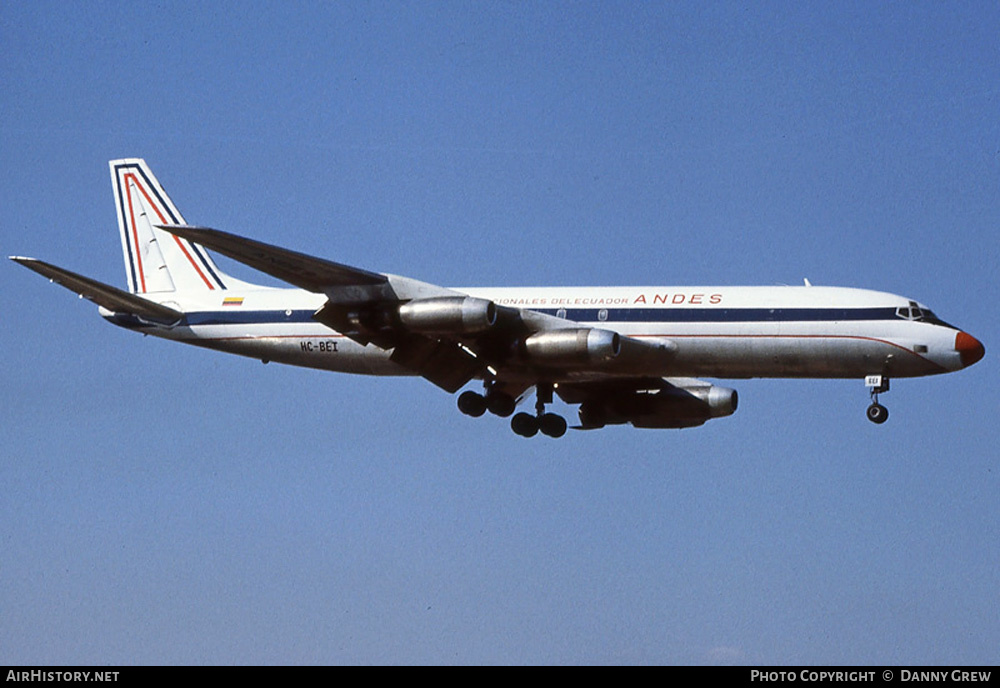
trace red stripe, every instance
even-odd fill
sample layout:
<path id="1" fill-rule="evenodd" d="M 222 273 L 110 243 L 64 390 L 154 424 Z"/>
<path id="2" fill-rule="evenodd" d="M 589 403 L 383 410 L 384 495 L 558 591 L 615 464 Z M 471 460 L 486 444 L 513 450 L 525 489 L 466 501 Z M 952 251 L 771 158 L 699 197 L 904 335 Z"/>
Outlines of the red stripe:
<path id="1" fill-rule="evenodd" d="M 209 289 L 214 291 L 215 287 L 202 272 L 194 261 L 179 237 L 175 235 L 172 235 L 175 241 L 193 267 Z"/>
<path id="2" fill-rule="evenodd" d="M 134 174 L 125 174 L 124 179 L 131 222 L 131 226 L 133 235 L 133 244 L 141 284 L 140 293 L 145 293 L 146 291 L 140 248 L 137 233 L 131 194 L 131 189 L 128 183 L 130 177 L 135 180 Z"/>
<path id="3" fill-rule="evenodd" d="M 736 334 L 732 335 L 706 334 L 668 335 L 650 334 L 627 335 L 633 337 L 680 338 L 707 338 L 711 337 L 726 338 L 788 338 L 809 339 L 813 338 L 836 339 L 852 339 L 876 342 L 897 348 L 910 354 L 927 363 L 937 367 L 943 372 L 948 372 L 948 369 L 933 361 L 899 344 L 878 338 L 859 335 L 752 335 Z M 270 339 L 347 338 L 346 335 L 336 334 L 326 335 L 250 335 L 227 337 L 217 337 L 197 338 L 193 340 L 179 337 L 177 341 L 190 342 L 249 340 Z"/>
<path id="4" fill-rule="evenodd" d="M 182 242 L 180 238 L 175 235 L 171 235 L 191 265 L 199 276 L 203 281 L 210 291 L 216 288 L 204 274 L 190 254 Z M 137 187 L 141 192 L 155 212 L 160 220 L 160 224 L 167 225 L 169 224 L 157 205 L 151 198 L 144 188 L 138 181 L 133 173 L 127 173 L 125 176 L 126 183 L 130 177 L 135 182 Z M 133 235 L 136 235 L 135 229 L 134 214 L 132 210 L 131 195 L 129 191 L 129 201 L 130 211 L 133 215 Z M 136 236 L 135 240 L 138 254 L 138 240 Z M 142 276 L 141 261 L 140 261 L 139 268 Z M 143 291 L 145 291 L 144 278 L 143 276 Z"/>

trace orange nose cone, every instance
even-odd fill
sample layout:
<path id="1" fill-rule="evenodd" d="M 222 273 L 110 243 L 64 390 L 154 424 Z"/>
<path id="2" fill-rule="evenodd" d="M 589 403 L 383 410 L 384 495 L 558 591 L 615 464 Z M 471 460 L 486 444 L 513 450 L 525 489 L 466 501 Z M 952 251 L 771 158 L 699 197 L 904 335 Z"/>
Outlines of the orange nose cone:
<path id="1" fill-rule="evenodd" d="M 979 361 L 985 354 L 985 350 L 982 343 L 972 336 L 964 332 L 959 332 L 956 336 L 955 345 L 955 349 L 960 355 L 963 366 L 967 367 Z"/>

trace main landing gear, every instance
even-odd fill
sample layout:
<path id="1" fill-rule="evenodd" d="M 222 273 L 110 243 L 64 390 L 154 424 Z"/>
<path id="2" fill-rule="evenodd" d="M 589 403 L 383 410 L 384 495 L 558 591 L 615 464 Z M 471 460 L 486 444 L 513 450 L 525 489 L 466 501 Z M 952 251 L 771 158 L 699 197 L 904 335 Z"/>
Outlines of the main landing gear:
<path id="1" fill-rule="evenodd" d="M 524 437 L 532 437 L 540 431 L 545 435 L 554 438 L 562 437 L 567 429 L 567 422 L 559 415 L 545 412 L 545 405 L 552 402 L 553 394 L 553 386 L 549 384 L 538 384 L 536 388 L 536 412 L 535 416 L 522 412 L 515 415 L 511 421 L 511 427 L 515 434 Z"/>
<path id="2" fill-rule="evenodd" d="M 458 397 L 458 407 L 461 412 L 472 417 L 480 417 L 488 410 L 495 415 L 502 417 L 509 417 L 515 409 L 516 401 L 508 394 L 487 388 L 486 393 L 482 395 L 472 391 L 466 391 Z"/>
<path id="3" fill-rule="evenodd" d="M 868 420 L 874 423 L 879 424 L 885 423 L 889 415 L 888 409 L 878 402 L 878 395 L 889 391 L 889 378 L 882 375 L 870 375 L 865 378 L 865 385 L 871 389 L 870 393 L 872 401 L 871 405 L 867 408 L 866 413 Z"/>
<path id="4" fill-rule="evenodd" d="M 539 432 L 550 437 L 557 438 L 563 436 L 568 428 L 564 418 L 556 414 L 545 412 L 545 405 L 551 403 L 553 398 L 553 388 L 551 384 L 539 384 L 537 388 L 536 413 L 532 415 L 527 413 L 517 413 L 511 420 L 511 427 L 515 434 L 524 437 L 532 437 Z M 465 392 L 458 397 L 457 406 L 462 413 L 474 417 L 480 417 L 487 411 L 501 417 L 510 417 L 515 410 L 516 400 L 507 393 L 494 389 L 492 382 L 486 382 L 484 395 L 470 390 Z"/>

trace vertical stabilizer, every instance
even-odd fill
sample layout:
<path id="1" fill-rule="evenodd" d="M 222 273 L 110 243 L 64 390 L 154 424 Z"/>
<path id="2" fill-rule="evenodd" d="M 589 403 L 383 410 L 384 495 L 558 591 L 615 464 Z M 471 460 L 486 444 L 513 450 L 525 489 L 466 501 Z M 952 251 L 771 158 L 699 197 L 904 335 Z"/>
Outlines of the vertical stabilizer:
<path id="1" fill-rule="evenodd" d="M 224 290 L 235 281 L 220 271 L 204 248 L 157 228 L 156 225 L 184 225 L 186 222 L 143 159 L 122 159 L 109 162 L 116 203 L 120 233 L 129 289 L 133 294 L 179 291 L 211 291 Z"/>

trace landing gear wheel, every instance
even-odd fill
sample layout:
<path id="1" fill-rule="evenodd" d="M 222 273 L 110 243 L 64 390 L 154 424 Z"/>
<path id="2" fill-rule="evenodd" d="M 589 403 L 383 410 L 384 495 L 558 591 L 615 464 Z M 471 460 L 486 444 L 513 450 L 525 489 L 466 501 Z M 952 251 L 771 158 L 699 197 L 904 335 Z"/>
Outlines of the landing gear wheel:
<path id="1" fill-rule="evenodd" d="M 515 399 L 508 394 L 501 392 L 494 392 L 488 394 L 485 398 L 486 407 L 491 413 L 500 417 L 509 417 L 514 412 L 516 405 Z"/>
<path id="2" fill-rule="evenodd" d="M 879 403 L 879 395 L 889 391 L 890 385 L 889 377 L 884 374 L 871 374 L 866 376 L 865 381 L 866 386 L 870 388 L 871 401 L 871 405 L 867 408 L 866 415 L 869 420 L 874 423 L 879 424 L 885 423 L 888 418 L 888 410 Z"/>
<path id="3" fill-rule="evenodd" d="M 876 403 L 872 403 L 867 409 L 866 416 L 872 422 L 878 424 L 884 423 L 888 418 L 888 409 L 880 404 Z"/>
<path id="4" fill-rule="evenodd" d="M 479 417 L 483 415 L 487 408 L 487 400 L 481 395 L 472 391 L 467 391 L 460 395 L 457 402 L 459 410 L 464 414 L 474 417 Z"/>
<path id="5" fill-rule="evenodd" d="M 549 413 L 545 413 L 538 421 L 539 430 L 544 434 L 553 438 L 558 438 L 563 436 L 567 429 L 567 424 L 566 420 L 557 414 Z"/>
<path id="6" fill-rule="evenodd" d="M 514 415 L 511 421 L 511 427 L 514 433 L 520 436 L 528 438 L 533 437 L 539 431 L 539 422 L 537 418 L 524 412 Z"/>

